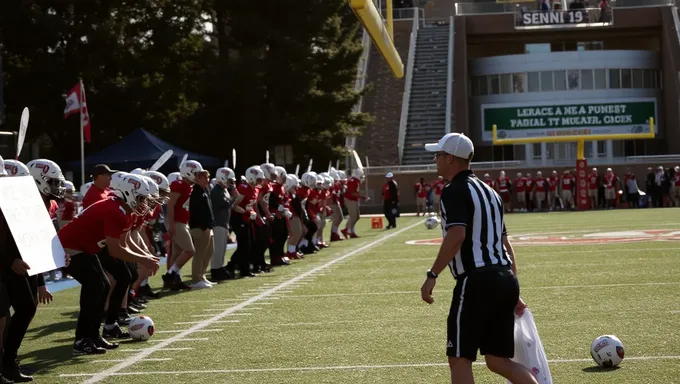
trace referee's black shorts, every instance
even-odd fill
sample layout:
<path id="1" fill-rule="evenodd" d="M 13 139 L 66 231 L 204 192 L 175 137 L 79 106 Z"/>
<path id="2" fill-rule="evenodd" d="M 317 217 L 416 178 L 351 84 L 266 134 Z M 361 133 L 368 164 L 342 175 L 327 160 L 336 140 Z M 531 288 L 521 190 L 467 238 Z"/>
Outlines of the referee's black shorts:
<path id="1" fill-rule="evenodd" d="M 447 336 L 447 357 L 461 357 L 472 361 L 476 360 L 478 349 L 483 356 L 487 354 L 499 357 L 514 358 L 514 309 L 519 299 L 519 285 L 516 277 L 510 269 L 503 268 L 470 273 L 466 276 L 458 279 L 454 291 L 452 303 L 448 319 Z"/>

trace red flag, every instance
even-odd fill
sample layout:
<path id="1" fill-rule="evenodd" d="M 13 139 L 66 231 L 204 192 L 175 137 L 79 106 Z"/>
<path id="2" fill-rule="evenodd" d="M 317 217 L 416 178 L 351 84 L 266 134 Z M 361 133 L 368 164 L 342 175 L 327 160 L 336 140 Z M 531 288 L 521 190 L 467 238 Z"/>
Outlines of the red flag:
<path id="1" fill-rule="evenodd" d="M 90 121 L 86 101 L 85 90 L 82 81 L 81 81 L 72 88 L 67 95 L 65 100 L 66 102 L 66 106 L 64 112 L 64 116 L 65 118 L 77 112 L 80 112 L 81 120 L 81 124 L 86 142 L 90 143 L 91 139 L 90 130 Z"/>

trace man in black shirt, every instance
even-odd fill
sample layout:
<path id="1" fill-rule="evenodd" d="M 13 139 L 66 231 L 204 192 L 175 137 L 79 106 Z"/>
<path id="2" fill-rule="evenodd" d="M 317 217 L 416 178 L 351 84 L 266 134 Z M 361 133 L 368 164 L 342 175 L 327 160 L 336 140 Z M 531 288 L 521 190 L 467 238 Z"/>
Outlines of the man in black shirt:
<path id="1" fill-rule="evenodd" d="M 386 173 L 386 181 L 383 187 L 382 195 L 383 199 L 383 208 L 384 214 L 389 223 L 386 229 L 396 228 L 396 218 L 399 212 L 399 195 L 397 183 L 394 180 L 392 172 Z"/>
<path id="2" fill-rule="evenodd" d="M 214 249 L 214 241 L 213 228 L 215 223 L 214 220 L 209 187 L 210 175 L 206 169 L 197 173 L 196 178 L 196 184 L 193 189 L 189 199 L 189 210 L 190 214 L 189 223 L 190 232 L 196 251 L 193 257 L 192 264 L 192 289 L 212 288 L 212 284 L 205 276 L 205 272 L 211 260 Z"/>
<path id="3" fill-rule="evenodd" d="M 514 314 L 521 315 L 526 306 L 519 297 L 519 286 L 513 261 L 514 253 L 505 229 L 502 200 L 496 192 L 469 170 L 475 147 L 470 139 L 459 133 L 446 134 L 437 144 L 426 144 L 425 149 L 434 153 L 438 174 L 452 181 L 442 190 L 441 201 L 442 226 L 444 239 L 434 264 L 427 272 L 427 277 L 421 289 L 421 297 L 429 304 L 433 303 L 432 293 L 438 276 L 447 265 L 457 281 L 448 320 L 447 353 L 451 374 L 452 383 L 473 383 L 472 362 L 476 360 L 478 349 L 484 356 L 489 369 L 516 384 L 538 384 L 531 372 L 525 367 L 512 361 L 514 353 Z"/>

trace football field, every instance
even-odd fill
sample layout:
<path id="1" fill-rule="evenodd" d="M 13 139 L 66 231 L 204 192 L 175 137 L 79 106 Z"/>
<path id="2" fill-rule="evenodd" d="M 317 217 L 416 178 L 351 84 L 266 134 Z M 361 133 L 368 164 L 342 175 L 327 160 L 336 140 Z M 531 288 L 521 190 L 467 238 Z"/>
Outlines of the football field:
<path id="1" fill-rule="evenodd" d="M 161 299 L 150 301 L 145 313 L 153 318 L 158 332 L 147 342 L 124 342 L 119 349 L 102 355 L 70 358 L 78 306 L 79 287 L 58 292 L 52 304 L 40 307 L 20 351 L 21 362 L 37 370 L 35 377 L 38 383 L 138 383 L 161 382 L 190 383 L 447 383 L 449 378 L 445 355 L 446 325 L 454 281 L 448 271 L 443 272 L 434 293 L 436 302 L 429 306 L 420 299 L 419 288 L 436 255 L 441 230 L 426 230 L 422 218 L 402 217 L 396 230 L 370 230 L 370 219 L 364 217 L 356 227 L 362 238 L 335 243 L 320 253 L 255 278 L 227 281 L 211 289 L 191 292 L 165 292 Z M 555 383 L 680 383 L 680 209 L 648 209 L 638 210 L 536 214 L 514 214 L 506 216 L 508 230 L 515 244 L 522 296 L 532 310 L 547 355 Z M 600 370 L 590 358 L 590 342 L 602 334 L 616 334 L 624 343 L 626 356 L 618 370 Z M 477 383 L 505 383 L 480 364 L 474 366 Z M 160 275 L 153 278 L 151 287 L 160 287 Z"/>

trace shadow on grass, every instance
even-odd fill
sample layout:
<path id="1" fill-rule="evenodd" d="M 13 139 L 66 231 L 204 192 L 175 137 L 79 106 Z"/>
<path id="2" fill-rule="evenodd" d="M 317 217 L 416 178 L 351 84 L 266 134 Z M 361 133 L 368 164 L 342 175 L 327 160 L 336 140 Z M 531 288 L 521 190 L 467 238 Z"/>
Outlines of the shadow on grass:
<path id="1" fill-rule="evenodd" d="M 55 368 L 65 366 L 63 365 L 73 366 L 84 363 L 88 361 L 86 357 L 72 358 L 72 339 L 71 342 L 44 349 L 32 351 L 21 355 L 20 357 L 22 361 L 30 361 L 28 367 L 34 373 L 38 375 L 52 373 Z"/>
<path id="2" fill-rule="evenodd" d="M 73 312 L 66 312 L 61 314 L 62 317 L 65 317 L 69 319 L 60 322 L 47 324 L 39 327 L 31 328 L 27 331 L 27 335 L 31 340 L 44 338 L 54 334 L 68 332 L 74 335 L 77 322 L 78 310 Z M 64 340 L 57 340 L 58 343 Z"/>
<path id="3" fill-rule="evenodd" d="M 590 373 L 605 373 L 615 371 L 621 368 L 617 366 L 610 368 L 604 368 L 597 366 L 590 366 L 592 367 L 587 367 L 582 369 L 583 372 Z"/>

